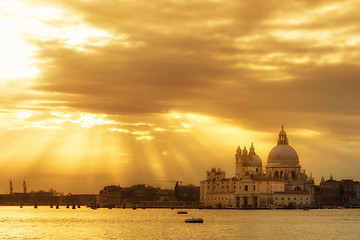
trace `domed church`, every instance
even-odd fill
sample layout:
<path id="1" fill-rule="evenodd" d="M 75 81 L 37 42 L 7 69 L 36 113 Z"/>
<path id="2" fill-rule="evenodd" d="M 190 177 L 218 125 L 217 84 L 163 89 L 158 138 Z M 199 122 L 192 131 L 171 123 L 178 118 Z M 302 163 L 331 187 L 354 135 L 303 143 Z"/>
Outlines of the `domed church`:
<path id="1" fill-rule="evenodd" d="M 225 172 L 218 168 L 213 168 L 206 173 L 207 179 L 200 182 L 200 200 L 204 207 L 239 208 L 287 208 L 308 207 L 313 204 L 313 193 L 314 182 L 312 176 L 308 177 L 301 168 L 297 152 L 289 144 L 288 137 L 282 126 L 278 139 L 277 144 L 269 153 L 265 173 L 263 171 L 261 158 L 255 152 L 255 148 L 252 142 L 249 153 L 245 146 L 242 151 L 240 147 L 236 148 L 235 161 L 235 176 L 231 178 L 225 178 Z"/>
<path id="2" fill-rule="evenodd" d="M 271 150 L 268 156 L 266 168 L 266 176 L 270 178 L 274 178 L 282 180 L 285 182 L 285 191 L 297 191 L 308 190 L 310 191 L 313 184 L 312 178 L 309 178 L 301 168 L 298 155 L 294 148 L 290 147 L 287 135 L 282 126 L 282 130 L 280 131 L 277 145 Z"/>

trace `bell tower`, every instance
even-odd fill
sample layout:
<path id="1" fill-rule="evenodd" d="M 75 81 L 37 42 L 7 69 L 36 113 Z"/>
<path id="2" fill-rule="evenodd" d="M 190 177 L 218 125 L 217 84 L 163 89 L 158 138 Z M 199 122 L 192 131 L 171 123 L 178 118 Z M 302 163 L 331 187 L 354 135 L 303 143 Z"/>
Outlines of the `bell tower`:
<path id="1" fill-rule="evenodd" d="M 240 147 L 239 145 L 236 151 L 235 158 L 236 162 L 235 160 L 236 167 L 235 170 L 236 168 L 235 176 L 238 178 L 240 178 L 240 175 L 242 167 L 242 160 L 241 155 L 242 157 L 242 152 Z"/>

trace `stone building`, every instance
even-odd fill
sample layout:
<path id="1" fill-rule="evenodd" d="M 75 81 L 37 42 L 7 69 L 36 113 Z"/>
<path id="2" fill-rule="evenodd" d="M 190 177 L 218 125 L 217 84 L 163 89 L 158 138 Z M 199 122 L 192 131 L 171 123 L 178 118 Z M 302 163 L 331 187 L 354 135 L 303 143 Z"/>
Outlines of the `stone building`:
<path id="1" fill-rule="evenodd" d="M 99 205 L 103 207 L 110 207 L 121 206 L 122 202 L 123 188 L 122 187 L 114 185 L 110 185 L 112 186 L 108 186 L 104 187 L 104 189 L 100 191 L 99 195 L 98 200 Z"/>
<path id="2" fill-rule="evenodd" d="M 317 205 L 321 207 L 342 206 L 360 206 L 360 183 L 356 181 L 350 180 L 344 180 L 338 181 L 334 180 L 331 175 L 330 179 L 325 181 L 323 178 L 319 186 L 320 192 L 320 197 L 318 200 Z"/>
<path id="3" fill-rule="evenodd" d="M 225 172 L 220 169 L 213 168 L 206 172 L 206 180 L 200 181 L 200 200 L 203 206 L 208 207 L 243 208 L 263 208 L 276 207 L 280 208 L 291 207 L 306 207 L 313 204 L 313 189 L 314 183 L 312 177 L 308 177 L 302 169 L 299 163 L 299 158 L 295 150 L 289 144 L 286 133 L 283 128 L 279 134 L 277 146 L 272 149 L 269 154 L 265 173 L 263 172 L 262 161 L 255 151 L 254 145 L 252 143 L 248 153 L 246 147 L 242 150 L 238 146 L 235 156 L 235 176 L 231 178 L 226 178 Z"/>

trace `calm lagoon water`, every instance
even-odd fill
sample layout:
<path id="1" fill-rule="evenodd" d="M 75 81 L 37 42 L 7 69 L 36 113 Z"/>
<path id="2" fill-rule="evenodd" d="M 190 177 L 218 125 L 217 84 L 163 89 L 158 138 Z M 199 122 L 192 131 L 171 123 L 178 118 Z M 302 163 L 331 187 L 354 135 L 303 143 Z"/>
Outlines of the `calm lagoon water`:
<path id="1" fill-rule="evenodd" d="M 42 206 L 38 208 L 28 207 L 21 209 L 17 207 L 0 207 L 0 239 L 183 239 L 320 239 L 360 239 L 360 209 L 329 209 L 305 211 L 301 210 L 203 210 L 189 209 L 187 215 L 178 215 L 176 210 L 164 209 L 103 209 L 93 210 L 84 207 L 75 210 L 62 207 L 58 209 Z M 185 223 L 184 219 L 191 217 L 204 217 L 204 224 L 193 224 Z"/>

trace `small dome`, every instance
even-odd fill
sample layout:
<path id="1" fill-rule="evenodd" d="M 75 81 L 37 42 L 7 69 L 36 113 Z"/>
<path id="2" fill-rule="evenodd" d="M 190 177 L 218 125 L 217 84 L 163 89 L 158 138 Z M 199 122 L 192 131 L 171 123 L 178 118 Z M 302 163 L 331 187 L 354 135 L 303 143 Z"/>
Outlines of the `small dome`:
<path id="1" fill-rule="evenodd" d="M 290 145 L 285 144 L 282 144 L 275 146 L 270 152 L 268 156 L 268 163 L 272 163 L 291 164 L 299 164 L 299 158 L 296 152 Z"/>
<path id="2" fill-rule="evenodd" d="M 213 167 L 211 170 L 213 172 L 217 171 L 215 170 L 217 169 Z"/>
<path id="3" fill-rule="evenodd" d="M 244 165 L 246 166 L 257 167 L 262 167 L 262 162 L 261 158 L 257 155 L 255 154 L 251 154 L 253 155 L 249 155 L 247 160 Z"/>

